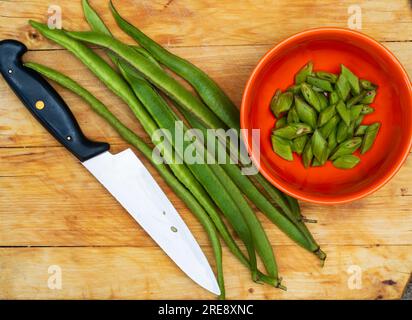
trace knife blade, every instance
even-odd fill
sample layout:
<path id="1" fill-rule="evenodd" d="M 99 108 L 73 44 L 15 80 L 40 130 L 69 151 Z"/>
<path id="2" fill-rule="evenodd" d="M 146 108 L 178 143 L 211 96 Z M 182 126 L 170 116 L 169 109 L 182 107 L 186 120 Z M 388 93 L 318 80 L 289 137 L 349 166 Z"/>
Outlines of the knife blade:
<path id="1" fill-rule="evenodd" d="M 152 176 L 135 154 L 129 149 L 114 155 L 109 152 L 110 144 L 88 140 L 83 133 L 74 116 L 65 102 L 49 83 L 39 74 L 34 71 L 23 66 L 22 57 L 27 50 L 26 45 L 14 40 L 2 40 L 0 44 L 0 71 L 3 77 L 33 116 L 65 147 L 80 160 L 83 165 L 109 192 L 128 212 L 175 263 L 187 275 L 198 284 L 214 294 L 219 295 L 220 290 L 213 272 L 202 250 L 185 223 Z"/>

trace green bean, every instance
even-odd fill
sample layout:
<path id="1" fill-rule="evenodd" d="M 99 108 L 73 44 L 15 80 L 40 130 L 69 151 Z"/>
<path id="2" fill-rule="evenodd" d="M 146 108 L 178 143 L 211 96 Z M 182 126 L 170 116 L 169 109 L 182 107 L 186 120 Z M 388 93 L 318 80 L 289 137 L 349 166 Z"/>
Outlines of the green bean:
<path id="1" fill-rule="evenodd" d="M 302 67 L 296 75 L 295 78 L 295 83 L 298 85 L 306 81 L 307 77 L 307 76 L 312 74 L 313 66 L 313 62 L 311 61 L 306 64 L 306 65 Z"/>
<path id="2" fill-rule="evenodd" d="M 368 127 L 368 125 L 360 125 L 355 132 L 355 136 L 363 136 L 365 134 Z"/>
<path id="3" fill-rule="evenodd" d="M 374 108 L 371 107 L 367 105 L 364 105 L 361 111 L 361 114 L 364 115 L 370 114 L 374 112 L 375 111 Z"/>
<path id="4" fill-rule="evenodd" d="M 312 167 L 319 167 L 323 165 L 318 159 L 314 158 L 312 165 Z"/>
<path id="5" fill-rule="evenodd" d="M 63 31 L 56 29 L 50 30 L 47 26 L 34 22 L 30 23 L 46 37 L 56 42 L 69 50 L 73 53 L 99 77 L 113 92 L 121 97 L 130 107 L 143 126 L 146 132 L 151 136 L 157 130 L 157 126 L 134 95 L 129 86 L 103 59 L 81 43 L 68 37 Z M 194 195 L 204 207 L 210 206 L 208 200 L 206 193 L 189 171 L 180 165 L 176 164 L 170 159 L 170 167 L 179 179 Z M 170 157 L 171 155 L 164 155 Z"/>
<path id="6" fill-rule="evenodd" d="M 348 127 L 347 132 L 347 138 L 352 138 L 354 136 L 355 128 L 355 123 L 353 122 L 351 122 Z"/>
<path id="7" fill-rule="evenodd" d="M 287 115 L 287 124 L 299 123 L 300 121 L 299 117 L 296 111 L 296 107 L 294 105 L 289 111 Z"/>
<path id="8" fill-rule="evenodd" d="M 338 168 L 343 169 L 350 169 L 356 166 L 360 161 L 360 160 L 357 156 L 351 155 L 344 155 L 340 157 L 333 161 L 333 165 Z"/>
<path id="9" fill-rule="evenodd" d="M 374 100 L 376 95 L 376 90 L 368 90 L 365 95 L 361 101 L 362 104 L 369 104 L 373 103 Z"/>
<path id="10" fill-rule="evenodd" d="M 292 153 L 291 142 L 288 140 L 275 135 L 271 136 L 273 151 L 274 149 L 275 153 L 284 159 L 289 161 L 293 161 L 293 157 Z"/>
<path id="11" fill-rule="evenodd" d="M 306 168 L 310 167 L 312 162 L 313 156 L 312 143 L 308 142 L 306 145 L 304 150 L 302 156 L 303 163 L 305 167 Z"/>
<path id="12" fill-rule="evenodd" d="M 364 118 L 364 115 L 361 115 L 355 120 L 354 125 L 355 129 L 357 129 L 361 124 Z"/>
<path id="13" fill-rule="evenodd" d="M 342 143 L 336 148 L 335 152 L 331 155 L 330 160 L 334 160 L 341 156 L 351 154 L 355 152 L 361 145 L 362 141 L 362 139 L 358 137 L 357 137 L 346 140 Z"/>
<path id="14" fill-rule="evenodd" d="M 112 2 L 110 2 L 110 8 L 115 19 L 120 28 L 128 34 L 144 48 L 152 54 L 154 58 L 169 68 L 189 82 L 196 90 L 202 99 L 206 104 L 228 127 L 232 128 L 239 129 L 239 112 L 234 104 L 224 92 L 208 75 L 188 61 L 177 56 L 171 53 L 151 39 L 138 29 L 122 18 L 115 8 Z"/>
<path id="15" fill-rule="evenodd" d="M 370 125 L 369 125 L 363 137 L 361 149 L 361 154 L 363 154 L 367 152 L 372 146 L 375 140 L 380 128 L 380 123 L 374 123 Z"/>
<path id="16" fill-rule="evenodd" d="M 366 92 L 361 92 L 361 93 L 350 98 L 347 102 L 347 106 L 350 107 L 351 107 L 360 103 L 365 96 L 366 94 Z"/>
<path id="17" fill-rule="evenodd" d="M 329 103 L 330 105 L 334 105 L 337 104 L 340 98 L 338 93 L 336 92 L 338 91 L 332 91 L 330 94 L 329 99 Z"/>
<path id="18" fill-rule="evenodd" d="M 221 291 L 221 298 L 225 298 L 225 292 L 223 274 L 221 245 L 215 227 L 210 218 L 198 201 L 194 197 L 176 178 L 168 169 L 165 164 L 156 162 L 152 156 L 153 152 L 152 148 L 147 145 L 143 140 L 132 131 L 121 123 L 108 109 L 101 101 L 96 98 L 88 91 L 73 80 L 54 70 L 38 64 L 32 63 L 27 63 L 24 65 L 42 74 L 48 78 L 54 81 L 83 98 L 96 113 L 107 121 L 119 134 L 123 139 L 138 149 L 152 164 L 158 171 L 172 189 L 185 203 L 201 223 L 205 229 L 211 242 L 216 261 L 219 286 Z M 215 218 L 220 219 L 217 212 Z"/>
<path id="19" fill-rule="evenodd" d="M 360 79 L 360 83 L 362 88 L 366 90 L 374 90 L 378 87 L 376 85 L 369 81 L 364 79 Z"/>
<path id="20" fill-rule="evenodd" d="M 346 106 L 344 102 L 341 99 L 336 106 L 336 109 L 341 118 L 345 123 L 348 127 L 351 121 L 351 114 L 349 110 Z"/>
<path id="21" fill-rule="evenodd" d="M 329 135 L 328 138 L 328 147 L 330 148 L 331 152 L 332 153 L 337 145 L 338 144 L 337 139 L 337 128 L 335 127 Z"/>
<path id="22" fill-rule="evenodd" d="M 337 126 L 340 120 L 339 116 L 337 115 L 335 115 L 324 125 L 320 128 L 319 127 L 319 131 L 324 138 L 327 139 L 332 132 Z"/>
<path id="23" fill-rule="evenodd" d="M 323 264 L 327 256 L 321 249 L 314 239 L 310 232 L 306 226 L 303 222 L 304 220 L 299 211 L 290 209 L 289 202 L 294 202 L 294 209 L 298 205 L 296 199 L 293 199 L 286 195 L 285 195 L 273 186 L 265 179 L 259 174 L 254 177 L 260 184 L 265 190 L 268 194 L 280 207 L 284 212 L 287 217 L 298 227 L 305 236 L 309 242 L 311 247 L 310 251 L 311 251 L 320 259 Z M 310 143 L 307 143 L 306 146 L 311 145 Z"/>
<path id="24" fill-rule="evenodd" d="M 188 168 L 205 189 L 224 214 L 242 240 L 246 245 L 252 267 L 252 275 L 255 280 L 257 279 L 257 270 L 255 266 L 255 260 L 253 239 L 253 235 L 244 216 L 236 214 L 240 211 L 242 213 L 247 210 L 248 205 L 243 202 L 239 199 L 241 195 L 236 200 L 232 198 L 240 193 L 231 193 L 227 188 L 231 185 L 229 180 L 223 171 L 216 175 L 216 167 L 195 163 L 188 165 Z M 132 72 L 124 61 L 120 61 L 119 68 L 136 95 L 156 121 L 159 127 L 167 129 L 174 137 L 176 128 L 175 123 L 176 119 L 167 104 L 159 94 L 142 78 L 137 74 Z M 184 156 L 177 147 L 175 152 L 184 160 Z M 184 141 L 184 147 L 189 145 L 189 142 Z M 219 179 L 225 179 L 224 182 Z"/>
<path id="25" fill-rule="evenodd" d="M 298 137 L 293 140 L 293 151 L 294 151 L 299 155 L 301 155 L 308 140 L 308 136 L 307 135 L 303 135 L 303 136 Z"/>
<path id="26" fill-rule="evenodd" d="M 318 97 L 320 104 L 320 111 L 321 111 L 327 108 L 328 106 L 328 100 L 325 95 L 321 92 L 315 92 Z"/>
<path id="27" fill-rule="evenodd" d="M 196 116 L 209 127 L 214 128 L 224 128 L 223 123 L 212 113 L 208 110 L 206 106 L 189 91 L 185 88 L 175 79 L 162 70 L 159 70 L 158 66 L 153 63 L 148 59 L 125 44 L 112 37 L 101 33 L 91 32 L 66 32 L 67 35 L 74 39 L 90 43 L 104 47 L 112 51 L 142 73 L 151 82 L 158 87 L 174 100 L 176 101 Z"/>
<path id="28" fill-rule="evenodd" d="M 344 121 L 340 121 L 337 127 L 337 142 L 340 143 L 346 140 L 348 136 L 348 132 L 349 128 L 345 123 Z"/>
<path id="29" fill-rule="evenodd" d="M 87 0 L 83 0 L 83 6 L 85 13 L 87 19 L 93 30 L 99 31 L 107 34 L 111 36 L 111 34 L 106 27 L 100 18 L 88 4 Z M 240 250 L 232 239 L 230 235 L 224 225 L 219 216 L 214 215 L 214 208 L 210 205 L 206 205 L 206 206 L 212 214 L 214 218 L 214 221 L 223 237 L 225 241 L 234 253 L 239 257 L 241 257 L 240 253 L 239 255 Z M 114 56 L 109 54 L 113 61 L 118 63 L 118 58 L 117 60 Z M 247 264 L 251 267 L 249 261 Z M 219 219 L 215 218 L 218 217 Z"/>
<path id="30" fill-rule="evenodd" d="M 315 110 L 310 106 L 303 101 L 304 100 L 297 96 L 295 96 L 295 104 L 296 110 L 300 120 L 305 123 L 312 127 L 314 129 L 316 128 L 317 116 L 317 114 Z"/>
<path id="31" fill-rule="evenodd" d="M 350 108 L 351 121 L 354 122 L 356 120 L 357 120 L 361 113 L 363 108 L 363 105 L 355 105 L 351 107 Z"/>
<path id="32" fill-rule="evenodd" d="M 344 100 L 342 101 L 346 101 L 349 95 L 351 88 L 349 83 L 346 77 L 341 74 L 340 74 L 336 83 L 337 92 L 340 94 L 338 95 Z"/>
<path id="33" fill-rule="evenodd" d="M 320 112 L 318 119 L 318 127 L 321 127 L 325 125 L 335 116 L 336 112 L 336 105 L 332 105 L 328 107 Z"/>
<path id="34" fill-rule="evenodd" d="M 257 175 L 257 179 L 262 186 L 264 186 L 265 190 L 274 196 L 273 195 L 273 194 L 279 191 L 275 190 L 274 190 L 273 186 L 269 185 L 268 187 L 268 184 L 264 178 L 259 175 Z M 277 203 L 283 203 L 281 202 L 282 198 L 282 196 L 280 193 L 280 195 L 276 200 L 276 198 L 274 198 Z M 148 47 L 145 48 L 148 49 L 150 51 Z M 159 57 L 154 56 L 157 58 Z M 152 51 L 151 53 L 153 53 Z M 163 62 L 162 60 L 161 62 Z M 166 64 L 165 62 L 164 64 Z M 186 80 L 188 80 L 187 78 Z"/>
<path id="35" fill-rule="evenodd" d="M 285 197 L 290 207 L 294 217 L 296 219 L 297 224 L 305 227 L 307 231 L 305 232 L 309 233 L 309 232 L 304 224 L 304 222 L 309 223 L 317 223 L 317 220 L 313 219 L 309 219 L 303 216 L 301 213 L 300 207 L 298 201 L 294 198 L 286 194 L 285 193 Z M 323 251 L 321 255 L 319 250 L 320 250 L 319 246 L 315 243 L 314 244 L 316 245 L 314 247 L 316 248 L 314 253 L 315 253 L 320 259 L 322 254 L 324 255 Z M 309 237 L 310 241 L 314 243 L 313 237 Z M 306 139 L 308 142 L 308 136 L 302 136 L 307 138 Z M 326 259 L 326 254 L 325 257 Z"/>
<path id="36" fill-rule="evenodd" d="M 318 96 L 314 90 L 306 83 L 302 83 L 301 86 L 301 91 L 304 98 L 316 111 L 320 112 L 321 110 L 321 104 Z"/>
<path id="37" fill-rule="evenodd" d="M 341 74 L 347 79 L 352 91 L 354 95 L 356 95 L 360 94 L 360 88 L 359 79 L 356 75 L 351 72 L 352 71 L 342 64 L 341 65 Z"/>
<path id="38" fill-rule="evenodd" d="M 294 94 L 299 94 L 301 91 L 301 86 L 296 84 L 295 85 L 291 85 L 293 86 L 288 87 L 286 91 L 292 92 Z"/>
<path id="39" fill-rule="evenodd" d="M 336 74 L 322 71 L 318 71 L 320 72 L 315 72 L 316 77 L 321 79 L 329 81 L 331 83 L 336 83 L 338 76 Z"/>
<path id="40" fill-rule="evenodd" d="M 270 105 L 271 110 L 273 114 L 274 114 L 276 118 L 278 118 L 277 111 L 276 113 L 275 107 L 278 103 L 279 98 L 282 93 L 283 92 L 279 89 L 277 89 L 271 100 Z"/>
<path id="41" fill-rule="evenodd" d="M 275 129 L 279 129 L 285 127 L 287 124 L 287 118 L 285 117 L 281 117 L 283 118 L 278 119 L 275 124 Z"/>
<path id="42" fill-rule="evenodd" d="M 163 64 L 167 66 L 174 71 L 179 74 L 178 70 L 174 69 L 174 66 L 167 63 L 174 63 L 179 64 L 180 58 L 176 57 L 177 59 L 173 60 L 173 54 L 170 60 L 166 62 L 166 58 L 160 55 L 168 52 L 152 40 L 146 36 L 139 30 L 132 26 L 122 19 L 113 6 L 111 6 L 112 12 L 116 20 L 121 27 L 125 31 L 134 37 L 134 39 L 138 42 L 144 47 L 158 60 Z M 257 175 L 257 179 L 261 185 L 265 185 L 265 190 L 271 193 L 275 193 L 273 186 L 267 184 L 265 179 L 261 175 Z M 200 89 L 193 83 L 189 79 L 190 75 L 185 75 L 181 73 L 180 75 L 193 85 L 200 95 L 203 97 Z M 237 126 L 232 124 L 230 127 L 237 128 Z M 225 109 L 227 107 L 225 104 L 221 102 Z M 213 87 L 214 83 L 211 83 L 210 86 Z M 186 69 L 191 70 L 190 66 Z M 183 67 L 187 67 L 187 65 L 183 65 Z M 213 108 L 208 104 L 212 110 Z M 276 201 L 280 201 L 277 198 Z M 209 125 L 209 127 L 214 127 Z"/>
<path id="43" fill-rule="evenodd" d="M 270 277 L 277 279 L 277 266 L 271 251 L 271 247 L 265 233 L 256 217 L 237 187 L 227 175 L 227 173 L 218 165 L 211 165 L 210 167 L 215 175 L 215 177 L 211 174 L 204 179 L 204 175 L 201 171 L 207 171 L 208 166 L 193 164 L 188 167 L 205 187 L 208 192 L 213 196 L 212 189 L 217 187 L 218 183 L 213 180 L 217 177 L 220 181 L 222 185 L 217 192 L 222 192 L 222 188 L 227 190 L 232 197 L 235 204 L 237 204 L 239 209 L 244 216 L 246 223 L 251 231 L 251 236 L 258 252 L 262 259 Z M 165 102 L 160 96 L 155 94 L 155 91 L 148 86 L 147 90 L 152 91 L 151 97 L 147 97 L 142 91 L 145 86 L 137 77 L 128 79 L 130 84 L 134 89 L 136 94 L 145 105 L 150 105 L 150 109 L 153 115 L 161 114 L 161 117 L 157 116 L 156 119 L 159 125 L 173 132 L 174 128 L 174 122 L 176 118 Z M 228 217 L 233 225 L 236 226 L 236 221 L 233 221 L 233 218 Z M 126 78 L 130 77 L 130 73 L 123 72 Z M 199 143 L 196 147 L 204 150 L 203 146 Z M 220 207 L 225 204 L 220 203 Z"/>
<path id="44" fill-rule="evenodd" d="M 117 13 L 113 5 L 111 4 L 112 13 L 120 27 L 127 33 L 133 37 L 137 42 L 148 50 L 155 58 L 175 72 L 180 75 L 192 85 L 204 99 L 201 88 L 197 88 L 196 84 L 191 81 L 191 74 L 183 74 L 187 69 L 189 73 L 193 68 L 198 69 L 190 64 L 181 63 L 182 59 L 169 53 L 163 48 L 145 35 L 139 30 L 128 23 Z M 273 191 L 273 187 L 265 184 L 266 180 L 258 174 L 259 183 L 267 185 L 266 186 L 265 190 Z M 220 101 L 219 108 L 237 110 L 229 105 L 224 101 Z M 211 79 L 208 84 L 208 81 L 204 81 L 204 85 L 212 88 L 208 90 L 213 90 L 215 84 Z M 238 128 L 239 121 L 237 120 L 228 126 L 234 128 Z M 195 72 L 193 77 L 195 81 L 201 81 L 202 75 L 199 77 Z M 238 119 L 239 115 L 238 117 L 230 116 L 230 119 Z M 206 102 L 212 110 L 214 108 Z"/>
<path id="45" fill-rule="evenodd" d="M 279 95 L 279 91 L 277 91 L 271 103 L 271 109 L 274 114 L 278 119 L 282 113 L 288 111 L 292 105 L 293 101 L 293 93 L 289 92 L 281 93 Z"/>
<path id="46" fill-rule="evenodd" d="M 313 154 L 318 161 L 322 164 L 327 160 L 327 143 L 324 137 L 320 134 L 319 130 L 315 130 L 315 131 L 312 137 L 312 146 Z"/>
<path id="47" fill-rule="evenodd" d="M 330 82 L 326 80 L 321 79 L 316 77 L 310 76 L 308 76 L 305 81 L 313 86 L 318 87 L 318 88 L 323 90 L 324 91 L 332 92 L 333 90 L 333 88 Z"/>
<path id="48" fill-rule="evenodd" d="M 297 243 L 306 249 L 312 252 L 317 251 L 320 246 L 309 243 L 304 234 L 295 224 L 275 208 L 260 192 L 254 185 L 241 171 L 236 165 L 230 163 L 230 159 L 226 159 L 225 163 L 221 164 L 228 174 L 246 196 L 274 223 L 286 234 Z M 204 136 L 207 136 L 207 128 L 202 125 L 197 119 L 177 105 L 177 107 L 182 113 L 190 125 L 195 128 L 199 128 L 203 132 Z M 298 212 L 299 208 L 297 201 L 286 195 L 286 199 L 291 206 Z M 218 148 L 224 147 L 218 142 Z M 298 215 L 299 219 L 301 218 L 300 212 Z"/>
<path id="49" fill-rule="evenodd" d="M 312 128 L 309 126 L 305 124 L 299 123 L 294 123 L 273 131 L 273 135 L 278 136 L 285 139 L 292 140 L 296 138 L 307 134 L 312 132 Z"/>

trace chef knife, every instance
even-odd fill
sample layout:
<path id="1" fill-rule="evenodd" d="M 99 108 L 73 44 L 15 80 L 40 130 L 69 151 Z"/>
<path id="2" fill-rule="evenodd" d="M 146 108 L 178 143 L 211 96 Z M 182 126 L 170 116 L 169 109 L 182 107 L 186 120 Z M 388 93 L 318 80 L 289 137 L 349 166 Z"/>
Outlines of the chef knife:
<path id="1" fill-rule="evenodd" d="M 109 152 L 110 144 L 88 140 L 83 133 L 68 106 L 50 84 L 36 72 L 22 65 L 22 56 L 27 50 L 26 45 L 14 40 L 2 40 L 0 44 L 0 71 L 6 81 L 27 108 L 33 115 L 55 138 L 75 156 L 79 159 L 84 166 L 117 200 L 176 264 L 193 280 L 201 286 L 219 296 L 220 291 L 214 274 L 207 260 L 187 226 L 149 172 L 133 152 L 129 149 L 114 155 Z"/>

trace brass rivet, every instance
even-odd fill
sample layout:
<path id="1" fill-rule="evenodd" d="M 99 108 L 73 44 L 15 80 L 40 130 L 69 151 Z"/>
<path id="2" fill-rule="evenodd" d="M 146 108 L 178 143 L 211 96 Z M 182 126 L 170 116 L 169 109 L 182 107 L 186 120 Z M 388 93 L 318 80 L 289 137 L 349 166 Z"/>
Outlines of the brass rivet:
<path id="1" fill-rule="evenodd" d="M 38 110 L 42 110 L 45 106 L 45 103 L 43 101 L 39 100 L 37 102 L 36 100 L 35 106 Z"/>

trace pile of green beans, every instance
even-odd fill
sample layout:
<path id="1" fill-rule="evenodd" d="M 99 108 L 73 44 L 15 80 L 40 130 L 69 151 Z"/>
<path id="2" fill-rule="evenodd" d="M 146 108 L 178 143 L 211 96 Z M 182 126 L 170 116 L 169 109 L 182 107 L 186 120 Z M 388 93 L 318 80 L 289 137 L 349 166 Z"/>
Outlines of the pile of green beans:
<path id="1" fill-rule="evenodd" d="M 226 137 L 216 137 L 217 154 L 224 153 L 227 161 L 223 164 L 201 164 L 185 162 L 184 155 L 174 139 L 165 137 L 166 142 L 173 148 L 161 148 L 160 152 L 166 164 L 160 164 L 152 159 L 153 149 L 115 117 L 104 104 L 73 80 L 53 69 L 34 63 L 25 64 L 80 96 L 126 140 L 150 160 L 163 178 L 199 220 L 208 234 L 215 255 L 217 277 L 222 294 L 220 298 L 225 297 L 221 245 L 219 240 L 220 236 L 230 250 L 250 271 L 254 281 L 260 281 L 282 289 L 286 289 L 281 283 L 272 247 L 260 222 L 249 203 L 251 202 L 297 244 L 316 255 L 323 261 L 326 257 L 304 223 L 305 219 L 301 214 L 298 202 L 276 189 L 260 175 L 249 177 L 243 175 L 240 167 L 230 162 L 230 156 L 223 143 Z M 82 0 L 84 13 L 92 32 L 71 32 L 49 28 L 45 25 L 34 21 L 29 23 L 43 35 L 70 51 L 98 77 L 109 89 L 126 103 L 151 139 L 153 144 L 157 142 L 154 134 L 159 129 L 168 129 L 172 138 L 176 128 L 175 123 L 182 118 L 169 106 L 168 97 L 190 127 L 199 129 L 205 134 L 207 129 L 232 128 L 239 132 L 239 111 L 217 84 L 202 71 L 189 62 L 170 53 L 121 17 L 111 2 L 110 7 L 117 24 L 139 43 L 141 47 L 129 46 L 116 39 L 86 0 Z M 102 46 L 113 63 L 114 68 L 82 42 Z M 177 80 L 164 70 L 164 65 L 192 85 L 199 97 L 188 90 Z M 206 142 L 197 136 L 194 145 L 198 153 L 207 158 Z M 257 266 L 257 254 L 261 260 L 266 272 L 260 271 Z M 231 234 L 232 228 L 242 244 L 240 247 Z M 182 133 L 190 128 L 182 122 Z M 190 145 L 184 141 L 183 150 Z M 242 250 L 243 245 L 247 255 Z"/>
<path id="2" fill-rule="evenodd" d="M 274 152 L 284 159 L 290 161 L 294 161 L 293 152 L 302 157 L 304 167 L 315 166 L 322 166 L 330 159 L 334 166 L 341 169 L 350 169 L 354 167 L 360 162 L 360 158 L 352 154 L 359 149 L 361 154 L 367 152 L 372 146 L 380 128 L 380 123 L 373 123 L 369 125 L 362 124 L 365 115 L 372 113 L 374 109 L 368 104 L 373 103 L 378 87 L 367 80 L 360 79 L 348 68 L 342 64 L 340 75 L 323 71 L 313 72 L 313 63 L 309 62 L 295 75 L 295 83 L 283 92 L 279 88 L 275 93 L 269 106 L 277 119 L 271 138 Z"/>
<path id="3" fill-rule="evenodd" d="M 120 16 L 120 15 L 111 1 L 110 6 L 113 15 L 119 27 L 150 53 L 154 58 L 191 84 L 203 101 L 217 117 L 225 123 L 231 128 L 239 131 L 239 112 L 226 94 L 220 89 L 218 85 L 201 70 L 188 61 L 175 55 L 164 48 L 150 38 L 137 28 Z M 261 174 L 257 174 L 253 180 L 265 190 L 269 198 L 277 204 L 283 210 L 285 214 L 295 222 L 304 232 L 313 246 L 319 248 L 310 233 L 304 225 L 305 218 L 301 217 L 299 205 L 296 200 L 283 194 L 266 180 Z M 327 258 L 321 250 L 316 250 L 319 258 L 323 259 Z M 241 163 L 248 163 L 244 154 L 240 154 Z M 227 119 L 226 114 L 230 114 L 230 123 Z M 312 223 L 314 220 L 305 220 Z M 205 125 L 209 128 L 213 127 Z"/>

